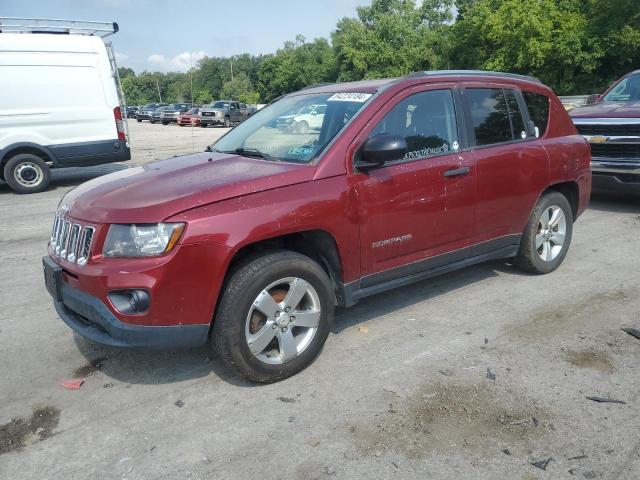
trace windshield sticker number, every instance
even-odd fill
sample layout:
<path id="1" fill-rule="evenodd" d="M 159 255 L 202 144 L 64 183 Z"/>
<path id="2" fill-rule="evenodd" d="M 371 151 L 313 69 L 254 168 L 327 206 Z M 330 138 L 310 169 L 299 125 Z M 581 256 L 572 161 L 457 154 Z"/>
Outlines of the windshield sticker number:
<path id="1" fill-rule="evenodd" d="M 337 93 L 333 95 L 326 100 L 329 102 L 350 102 L 363 103 L 370 98 L 373 94 L 365 93 L 346 92 L 342 93 Z"/>

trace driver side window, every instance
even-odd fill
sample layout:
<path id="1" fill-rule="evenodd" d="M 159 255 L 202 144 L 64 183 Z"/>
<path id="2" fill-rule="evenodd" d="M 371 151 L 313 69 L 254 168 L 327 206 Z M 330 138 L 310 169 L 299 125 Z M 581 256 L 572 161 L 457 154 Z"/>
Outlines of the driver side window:
<path id="1" fill-rule="evenodd" d="M 432 90 L 414 94 L 400 101 L 382 120 L 371 133 L 370 137 L 383 133 L 389 133 L 404 137 L 408 147 L 408 152 L 401 161 L 416 159 L 422 159 L 457 151 L 459 147 L 459 141 L 452 90 Z"/>

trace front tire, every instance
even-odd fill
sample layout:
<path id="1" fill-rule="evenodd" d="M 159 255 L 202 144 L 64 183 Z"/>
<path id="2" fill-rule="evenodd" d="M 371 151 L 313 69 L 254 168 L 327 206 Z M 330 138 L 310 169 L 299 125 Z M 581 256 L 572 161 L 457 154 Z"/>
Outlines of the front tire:
<path id="1" fill-rule="evenodd" d="M 224 122 L 224 128 L 229 128 L 230 126 L 230 119 L 225 117 Z"/>
<path id="2" fill-rule="evenodd" d="M 37 193 L 43 191 L 49 186 L 51 178 L 50 170 L 44 159 L 32 154 L 19 154 L 9 159 L 4 168 L 3 172 L 6 183 L 17 193 L 24 194 Z"/>
<path id="3" fill-rule="evenodd" d="M 235 268 L 228 281 L 214 322 L 211 343 L 225 363 L 242 377 L 255 382 L 269 383 L 278 381 L 296 374 L 311 364 L 321 351 L 328 335 L 333 318 L 335 300 L 331 281 L 321 266 L 306 256 L 290 251 L 277 251 L 248 259 Z"/>
<path id="4" fill-rule="evenodd" d="M 142 121 L 143 120 L 139 118 L 137 119 L 136 119 L 138 123 L 141 123 Z"/>
<path id="5" fill-rule="evenodd" d="M 572 209 L 566 197 L 558 192 L 548 192 L 541 197 L 532 212 L 528 223 L 522 237 L 519 251 L 515 264 L 523 270 L 536 274 L 544 274 L 552 272 L 559 267 L 566 255 L 572 239 L 573 217 Z"/>

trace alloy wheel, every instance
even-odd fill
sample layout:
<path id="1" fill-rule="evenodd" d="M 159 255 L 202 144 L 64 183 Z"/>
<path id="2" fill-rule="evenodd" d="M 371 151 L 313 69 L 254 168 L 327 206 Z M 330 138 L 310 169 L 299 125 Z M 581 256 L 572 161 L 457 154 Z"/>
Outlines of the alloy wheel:
<path id="1" fill-rule="evenodd" d="M 543 211 L 538 223 L 538 227 L 535 239 L 535 247 L 540 257 L 543 261 L 550 262 L 556 259 L 563 249 L 567 231 L 567 222 L 566 217 L 562 209 L 556 205 L 551 205 Z"/>
<path id="2" fill-rule="evenodd" d="M 258 359 L 267 364 L 282 364 L 299 356 L 311 343 L 318 329 L 321 315 L 321 308 L 318 293 L 310 283 L 303 279 L 295 277 L 287 277 L 274 282 L 261 291 L 254 301 L 246 317 L 245 330 L 245 337 L 251 353 Z"/>

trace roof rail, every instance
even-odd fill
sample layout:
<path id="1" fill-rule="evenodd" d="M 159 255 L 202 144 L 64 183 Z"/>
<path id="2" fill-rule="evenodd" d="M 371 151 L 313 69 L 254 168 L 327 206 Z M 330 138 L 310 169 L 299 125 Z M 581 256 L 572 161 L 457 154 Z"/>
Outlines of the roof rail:
<path id="1" fill-rule="evenodd" d="M 0 33 L 39 33 L 62 34 L 76 34 L 97 36 L 103 38 L 116 33 L 120 30 L 117 22 L 105 22 L 76 20 L 56 19 L 30 18 L 10 17 L 0 17 Z"/>
<path id="2" fill-rule="evenodd" d="M 517 74 L 492 71 L 474 70 L 434 70 L 432 71 L 422 71 L 413 73 L 404 78 L 413 78 L 427 76 L 441 76 L 445 75 L 456 76 L 483 76 L 509 78 L 528 81 L 536 83 L 542 83 L 539 79 L 535 77 Z"/>

